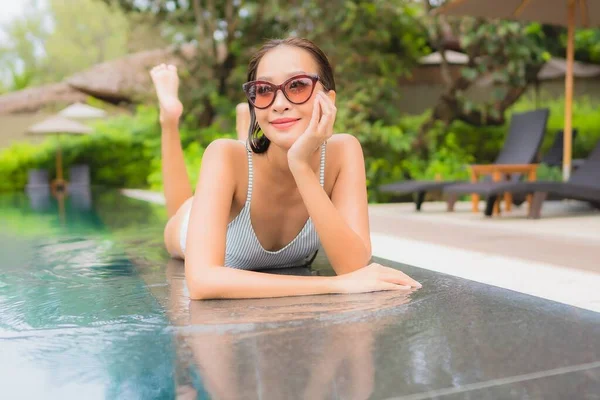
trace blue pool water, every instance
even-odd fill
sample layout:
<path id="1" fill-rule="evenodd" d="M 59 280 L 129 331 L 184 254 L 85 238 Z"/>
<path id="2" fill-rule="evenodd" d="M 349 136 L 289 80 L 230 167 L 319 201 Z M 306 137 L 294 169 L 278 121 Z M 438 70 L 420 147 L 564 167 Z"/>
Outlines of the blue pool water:
<path id="1" fill-rule="evenodd" d="M 150 292 L 124 251 L 126 244 L 111 233 L 103 221 L 102 213 L 89 207 L 80 207 L 68 197 L 61 211 L 57 199 L 51 199 L 38 210 L 24 195 L 5 195 L 0 198 L 0 248 L 2 253 L 0 276 L 0 388 L 7 398 L 60 398 L 64 399 L 171 398 L 174 391 L 174 343 L 164 311 Z M 118 196 L 108 194 L 96 200 L 117 203 Z M 123 211 L 121 224 L 132 223 L 132 217 Z M 136 227 L 149 226 L 147 222 Z M 143 231 L 137 239 L 145 237 Z M 150 215 L 146 209 L 144 216 Z"/>

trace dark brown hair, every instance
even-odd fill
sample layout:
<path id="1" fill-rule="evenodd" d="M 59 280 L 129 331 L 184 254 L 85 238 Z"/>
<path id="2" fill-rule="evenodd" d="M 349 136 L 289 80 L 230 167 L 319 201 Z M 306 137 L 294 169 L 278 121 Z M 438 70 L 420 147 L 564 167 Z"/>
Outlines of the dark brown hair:
<path id="1" fill-rule="evenodd" d="M 284 39 L 273 39 L 266 42 L 250 60 L 248 71 L 247 81 L 251 81 L 256 80 L 257 69 L 261 60 L 266 53 L 275 48 L 282 45 L 291 46 L 303 49 L 309 52 L 315 61 L 318 67 L 319 80 L 326 91 L 335 90 L 335 83 L 333 74 L 333 70 L 326 56 L 321 49 L 309 40 L 301 38 L 292 37 Z M 248 102 L 250 111 L 249 141 L 252 151 L 256 153 L 262 153 L 266 152 L 270 144 L 270 140 L 262 133 L 257 121 L 254 108 L 250 102 Z"/>

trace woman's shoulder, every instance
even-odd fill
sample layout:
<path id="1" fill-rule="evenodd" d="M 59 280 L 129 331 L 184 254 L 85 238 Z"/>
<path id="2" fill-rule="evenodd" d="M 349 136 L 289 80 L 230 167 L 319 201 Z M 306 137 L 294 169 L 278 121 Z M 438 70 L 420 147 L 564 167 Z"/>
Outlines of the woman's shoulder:
<path id="1" fill-rule="evenodd" d="M 329 138 L 327 142 L 328 145 L 331 144 L 338 148 L 347 148 L 352 147 L 361 146 L 359 141 L 354 135 L 347 133 L 336 133 Z"/>
<path id="2" fill-rule="evenodd" d="M 246 159 L 247 150 L 245 142 L 238 140 L 226 138 L 220 138 L 211 142 L 206 148 L 204 152 L 203 158 L 208 157 L 208 158 L 222 161 L 226 160 L 230 162 L 241 159 L 241 158 Z"/>
<path id="3" fill-rule="evenodd" d="M 332 183 L 329 189 L 331 191 L 338 181 L 338 178 L 343 171 L 354 171 L 357 169 L 364 169 L 364 158 L 362 148 L 358 139 L 353 135 L 346 133 L 339 133 L 333 135 L 328 139 L 326 147 L 327 158 L 326 179 L 326 187 L 328 182 Z"/>
<path id="4" fill-rule="evenodd" d="M 329 138 L 327 142 L 327 152 L 333 155 L 337 155 L 341 158 L 345 158 L 347 156 L 354 157 L 358 155 L 362 156 L 362 147 L 358 139 L 354 136 L 350 134 L 346 133 L 336 133 Z"/>
<path id="5" fill-rule="evenodd" d="M 228 138 L 219 138 L 214 140 L 207 146 L 206 151 L 210 151 L 221 152 L 238 152 L 246 149 L 246 145 L 244 141 Z"/>
<path id="6" fill-rule="evenodd" d="M 241 189 L 244 194 L 246 192 L 240 188 L 247 183 L 247 173 L 248 165 L 247 150 L 245 142 L 237 140 L 225 138 L 220 138 L 211 142 L 206 148 L 202 157 L 202 169 L 206 168 L 209 171 L 220 170 L 220 176 L 223 180 L 221 186 L 227 186 L 227 181 L 234 187 L 236 192 Z"/>

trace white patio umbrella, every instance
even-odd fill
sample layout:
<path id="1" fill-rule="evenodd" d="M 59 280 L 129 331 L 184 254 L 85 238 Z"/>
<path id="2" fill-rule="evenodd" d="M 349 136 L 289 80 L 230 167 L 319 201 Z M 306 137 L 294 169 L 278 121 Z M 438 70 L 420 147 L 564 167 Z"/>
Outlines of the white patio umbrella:
<path id="1" fill-rule="evenodd" d="M 58 113 L 58 115 L 69 119 L 76 120 L 85 120 L 102 118 L 107 115 L 106 111 L 89 105 L 77 102 L 67 107 Z"/>
<path id="2" fill-rule="evenodd" d="M 568 27 L 567 54 L 567 68 L 565 76 L 565 114 L 564 137 L 563 180 L 568 180 L 571 172 L 572 142 L 572 109 L 573 87 L 574 39 L 575 27 L 583 27 L 600 26 L 600 1 L 596 0 L 454 0 L 434 11 L 446 15 L 480 17 L 494 19 L 507 19 L 529 21 L 534 21 L 546 24 L 564 26 Z"/>
<path id="3" fill-rule="evenodd" d="M 63 178 L 62 157 L 62 153 L 60 143 L 60 135 L 64 134 L 73 135 L 80 135 L 89 134 L 93 132 L 92 128 L 80 123 L 58 115 L 49 118 L 31 126 L 27 131 L 26 134 L 31 135 L 57 135 L 58 143 L 56 157 L 56 165 L 57 175 L 56 179 L 53 183 L 53 186 L 60 185 L 64 187 L 65 182 Z"/>
<path id="4" fill-rule="evenodd" d="M 467 54 L 450 50 L 444 51 L 447 62 L 450 64 L 461 65 L 465 65 L 469 62 L 469 58 Z M 420 58 L 419 63 L 423 65 L 440 65 L 442 62 L 442 54 L 436 51 L 425 56 Z"/>

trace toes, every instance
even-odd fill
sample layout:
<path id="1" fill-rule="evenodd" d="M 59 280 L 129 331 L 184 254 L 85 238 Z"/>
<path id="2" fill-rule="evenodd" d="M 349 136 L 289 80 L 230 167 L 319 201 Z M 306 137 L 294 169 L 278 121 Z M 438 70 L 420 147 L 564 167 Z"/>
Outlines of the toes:
<path id="1" fill-rule="evenodd" d="M 154 78 L 158 78 L 163 76 L 171 75 L 169 74 L 164 74 L 167 72 L 175 72 L 177 71 L 177 67 L 175 65 L 162 63 L 155 66 L 150 70 L 150 75 Z"/>

